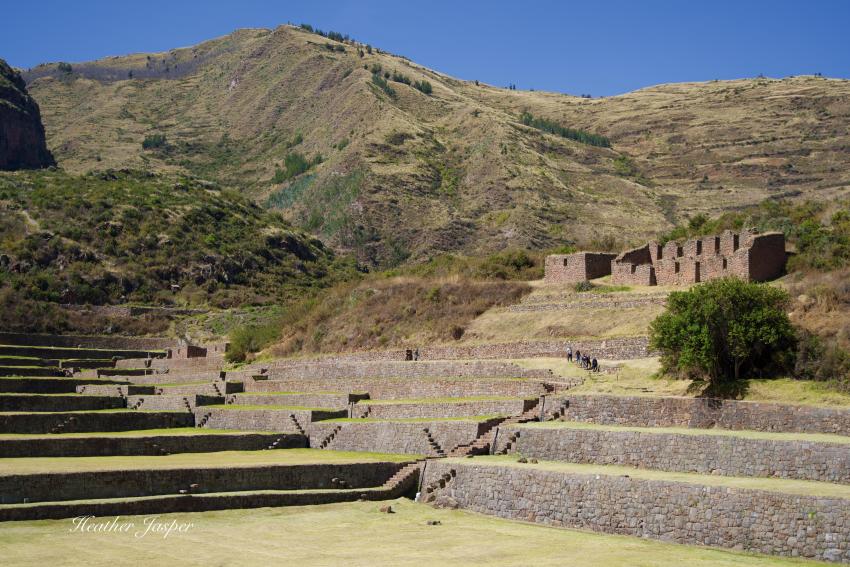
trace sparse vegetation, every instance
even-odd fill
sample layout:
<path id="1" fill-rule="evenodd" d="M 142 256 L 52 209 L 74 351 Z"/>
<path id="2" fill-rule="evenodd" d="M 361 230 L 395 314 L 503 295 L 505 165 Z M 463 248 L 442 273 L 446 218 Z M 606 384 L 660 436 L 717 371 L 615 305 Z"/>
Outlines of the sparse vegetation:
<path id="1" fill-rule="evenodd" d="M 420 81 L 416 81 L 412 84 L 416 89 L 427 95 L 432 95 L 432 87 L 431 83 L 426 80 L 422 80 Z"/>
<path id="2" fill-rule="evenodd" d="M 526 111 L 520 115 L 520 120 L 524 125 L 565 138 L 589 145 L 603 147 L 611 147 L 610 140 L 603 136 L 587 132 L 583 130 L 564 127 L 556 122 L 545 118 L 533 116 L 530 112 Z"/>
<path id="3" fill-rule="evenodd" d="M 373 72 L 372 77 L 372 83 L 382 90 L 388 96 L 394 100 L 397 96 L 396 91 L 388 84 L 387 80 L 378 73 Z"/>
<path id="4" fill-rule="evenodd" d="M 279 184 L 302 174 L 323 161 L 322 156 L 318 154 L 310 161 L 302 154 L 298 152 L 291 152 L 284 158 L 284 165 L 283 169 L 277 168 L 273 179 L 273 183 Z"/>

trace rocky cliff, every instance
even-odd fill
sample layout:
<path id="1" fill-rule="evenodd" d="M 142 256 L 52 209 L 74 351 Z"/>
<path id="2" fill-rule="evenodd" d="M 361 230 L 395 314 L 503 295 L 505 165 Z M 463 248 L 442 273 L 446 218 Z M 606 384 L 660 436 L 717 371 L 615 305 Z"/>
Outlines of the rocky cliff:
<path id="1" fill-rule="evenodd" d="M 45 167 L 56 164 L 46 145 L 44 129 L 41 120 L 39 106 L 27 92 L 25 84 L 19 73 L 10 67 L 4 60 L 0 59 L 0 170 L 13 170 Z"/>

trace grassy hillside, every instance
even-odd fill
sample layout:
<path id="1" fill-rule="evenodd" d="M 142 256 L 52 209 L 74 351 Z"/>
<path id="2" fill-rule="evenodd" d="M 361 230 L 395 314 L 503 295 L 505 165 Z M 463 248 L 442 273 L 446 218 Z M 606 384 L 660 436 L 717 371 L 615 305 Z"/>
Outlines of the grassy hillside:
<path id="1" fill-rule="evenodd" d="M 638 241 L 702 211 L 710 214 L 777 196 L 830 198 L 848 192 L 850 82 L 809 77 L 668 85 L 603 99 L 509 90 L 451 78 L 402 58 L 350 42 L 338 42 L 286 25 L 273 30 L 248 29 L 189 48 L 64 65 L 48 64 L 23 73 L 41 106 L 51 148 L 62 166 L 76 172 L 123 165 L 192 173 L 222 183 L 282 212 L 288 220 L 375 265 L 388 266 L 445 252 L 477 255 L 508 247 L 538 249 L 573 243 L 600 248 Z"/>
<path id="2" fill-rule="evenodd" d="M 98 304 L 133 302 L 171 306 L 203 306 L 226 307 L 291 300 L 352 276 L 355 267 L 350 260 L 339 259 L 319 241 L 291 228 L 283 219 L 229 190 L 192 178 L 125 171 L 112 171 L 76 176 L 54 171 L 0 173 L 0 297 L 4 305 L 3 328 L 36 321 L 26 302 Z"/>

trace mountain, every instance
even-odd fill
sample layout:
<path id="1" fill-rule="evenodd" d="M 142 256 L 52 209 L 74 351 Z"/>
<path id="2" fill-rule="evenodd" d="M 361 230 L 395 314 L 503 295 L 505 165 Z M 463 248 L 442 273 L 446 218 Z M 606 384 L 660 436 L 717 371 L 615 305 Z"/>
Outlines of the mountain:
<path id="1" fill-rule="evenodd" d="M 56 164 L 46 146 L 44 128 L 41 122 L 39 107 L 35 101 L 27 92 L 26 85 L 18 72 L 10 67 L 4 60 L 0 59 L 0 170 L 12 170 L 44 167 Z"/>
<path id="2" fill-rule="evenodd" d="M 113 57 L 86 63 L 41 65 L 23 73 L 31 92 L 42 107 L 50 147 L 64 169 L 78 173 L 94 169 L 129 167 L 193 174 L 236 189 L 261 203 L 280 210 L 289 221 L 373 265 L 391 265 L 447 252 L 482 254 L 505 248 L 541 249 L 566 244 L 612 248 L 642 240 L 699 213 L 715 214 L 773 198 L 836 199 L 850 192 L 850 81 L 803 77 L 663 85 L 613 97 L 590 99 L 553 93 L 511 90 L 453 78 L 333 33 L 334 40 L 290 25 L 273 29 L 247 29 L 191 47 L 160 53 Z"/>

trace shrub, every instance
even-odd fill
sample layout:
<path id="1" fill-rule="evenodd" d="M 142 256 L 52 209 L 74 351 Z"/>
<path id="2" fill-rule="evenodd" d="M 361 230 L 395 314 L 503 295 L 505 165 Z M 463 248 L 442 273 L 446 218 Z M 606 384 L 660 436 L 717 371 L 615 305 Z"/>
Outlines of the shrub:
<path id="1" fill-rule="evenodd" d="M 167 146 L 166 135 L 159 133 L 149 135 L 143 140 L 142 145 L 143 149 L 154 149 L 163 148 Z"/>
<path id="2" fill-rule="evenodd" d="M 586 281 L 581 281 L 574 284 L 574 290 L 577 292 L 588 292 L 593 290 L 595 286 L 591 282 L 584 280 Z"/>
<path id="3" fill-rule="evenodd" d="M 530 112 L 526 111 L 520 116 L 520 120 L 524 125 L 582 143 L 594 146 L 605 147 L 611 147 L 610 140 L 604 136 L 587 132 L 583 130 L 568 128 L 548 119 L 539 117 L 534 117 Z"/>
<path id="4" fill-rule="evenodd" d="M 382 90 L 391 98 L 396 98 L 397 94 L 395 90 L 387 83 L 386 79 L 382 77 L 377 73 L 372 73 L 372 83 L 374 84 Z"/>
<path id="5" fill-rule="evenodd" d="M 225 355 L 226 359 L 230 362 L 241 362 L 245 361 L 249 354 L 259 352 L 280 338 L 281 334 L 281 328 L 279 322 L 275 321 L 259 325 L 247 326 L 238 328 L 230 334 L 230 345 Z"/>
<path id="6" fill-rule="evenodd" d="M 668 299 L 666 311 L 653 321 L 650 327 L 650 347 L 660 351 L 665 372 L 707 380 L 713 385 L 733 381 L 752 373 L 764 374 L 792 368 L 795 334 L 785 310 L 789 298 L 785 291 L 762 284 L 748 283 L 736 278 L 724 278 L 694 287 L 688 291 L 671 293 Z"/>
<path id="7" fill-rule="evenodd" d="M 413 86 L 418 90 L 427 95 L 432 94 L 432 87 L 430 83 L 425 80 L 421 80 L 423 81 L 418 81 L 414 82 Z"/>
<path id="8" fill-rule="evenodd" d="M 407 85 L 411 85 L 411 81 L 410 78 L 396 71 L 393 71 L 391 77 L 392 81 L 402 83 Z"/>
<path id="9" fill-rule="evenodd" d="M 291 152 L 284 157 L 284 169 L 277 168 L 273 180 L 274 183 L 281 183 L 297 176 L 307 171 L 312 167 L 324 161 L 321 155 L 317 154 L 312 160 L 308 160 L 304 155 L 298 152 Z"/>
<path id="10" fill-rule="evenodd" d="M 72 65 L 66 62 L 60 62 L 57 66 L 58 70 L 63 73 L 68 74 L 72 73 L 73 70 Z"/>

